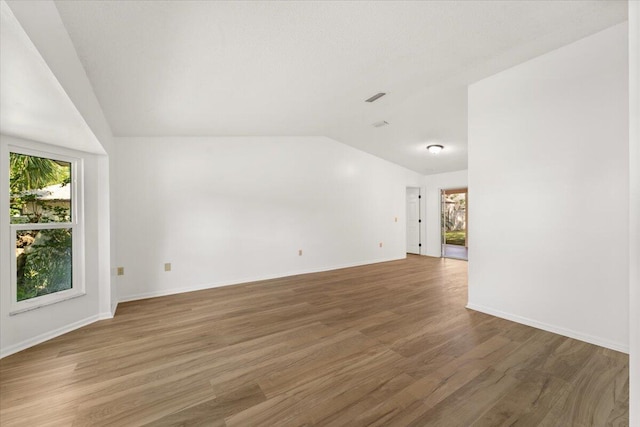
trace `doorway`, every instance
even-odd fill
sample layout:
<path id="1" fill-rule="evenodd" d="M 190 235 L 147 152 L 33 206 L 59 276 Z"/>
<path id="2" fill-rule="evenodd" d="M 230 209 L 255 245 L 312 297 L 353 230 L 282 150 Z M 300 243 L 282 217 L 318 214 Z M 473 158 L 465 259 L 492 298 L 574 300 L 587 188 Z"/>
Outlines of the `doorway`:
<path id="1" fill-rule="evenodd" d="M 420 206 L 421 196 L 420 188 L 412 187 L 407 187 L 406 192 L 406 224 L 407 238 L 406 236 L 407 247 L 406 252 L 412 254 L 421 254 L 421 238 L 420 234 L 421 216 L 421 210 Z"/>
<path id="2" fill-rule="evenodd" d="M 441 225 L 442 257 L 468 260 L 468 188 L 458 188 L 456 189 L 445 189 L 441 190 Z"/>

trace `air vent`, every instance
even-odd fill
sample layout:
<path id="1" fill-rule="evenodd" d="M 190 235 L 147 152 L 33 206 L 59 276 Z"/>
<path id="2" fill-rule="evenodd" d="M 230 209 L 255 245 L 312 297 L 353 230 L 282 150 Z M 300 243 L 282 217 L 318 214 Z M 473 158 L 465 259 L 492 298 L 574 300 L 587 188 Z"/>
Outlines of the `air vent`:
<path id="1" fill-rule="evenodd" d="M 378 121 L 380 122 L 373 123 L 372 126 L 378 128 L 389 125 L 390 124 L 386 121 Z"/>
<path id="2" fill-rule="evenodd" d="M 369 102 L 369 103 L 373 102 L 386 95 L 386 93 L 378 93 L 365 100 L 365 102 Z"/>

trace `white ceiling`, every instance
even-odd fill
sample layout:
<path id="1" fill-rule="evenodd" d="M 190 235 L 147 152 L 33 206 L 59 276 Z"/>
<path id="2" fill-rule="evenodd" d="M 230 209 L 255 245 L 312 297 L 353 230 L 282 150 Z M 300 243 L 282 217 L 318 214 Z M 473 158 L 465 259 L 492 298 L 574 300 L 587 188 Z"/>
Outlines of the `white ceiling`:
<path id="1" fill-rule="evenodd" d="M 7 4 L 2 0 L 0 7 L 0 129 L 3 134 L 52 143 L 61 146 L 78 150 L 97 153 L 105 152 L 93 133 L 14 16 Z"/>
<path id="2" fill-rule="evenodd" d="M 627 1 L 443 1 L 405 2 L 361 1 L 235 2 L 65 1 L 55 2 L 115 136 L 325 135 L 424 174 L 466 169 L 466 84 L 626 20 Z M 428 155 L 424 149 L 428 142 L 439 142 L 447 148 L 437 157 Z M 389 93 L 371 105 L 363 101 L 377 92 Z M 391 125 L 375 129 L 370 124 L 385 119 Z"/>

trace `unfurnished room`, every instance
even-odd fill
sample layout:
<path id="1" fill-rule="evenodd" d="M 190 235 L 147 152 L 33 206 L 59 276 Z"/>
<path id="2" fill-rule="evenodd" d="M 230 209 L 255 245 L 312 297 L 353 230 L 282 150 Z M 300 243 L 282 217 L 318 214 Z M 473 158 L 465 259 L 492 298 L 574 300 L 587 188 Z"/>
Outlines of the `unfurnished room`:
<path id="1" fill-rule="evenodd" d="M 466 426 L 640 427 L 640 2 L 633 0 L 487 0 L 412 1 L 0 0 L 0 426 Z"/>

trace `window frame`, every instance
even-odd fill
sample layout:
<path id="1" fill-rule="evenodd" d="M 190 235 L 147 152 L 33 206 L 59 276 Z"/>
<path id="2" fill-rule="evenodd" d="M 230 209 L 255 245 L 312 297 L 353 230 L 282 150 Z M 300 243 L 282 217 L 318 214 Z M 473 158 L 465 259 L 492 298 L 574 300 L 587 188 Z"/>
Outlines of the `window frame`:
<path id="1" fill-rule="evenodd" d="M 10 282 L 10 316 L 85 295 L 85 278 L 84 271 L 85 267 L 84 246 L 84 193 L 83 189 L 84 177 L 84 163 L 82 158 L 69 155 L 63 152 L 52 149 L 47 151 L 14 144 L 3 144 L 2 149 L 3 188 L 4 198 L 7 204 L 2 206 L 7 212 L 2 216 L 6 219 L 2 228 L 8 231 Z M 11 224 L 11 217 L 9 213 L 9 200 L 11 196 L 9 187 L 10 165 L 10 153 L 33 156 L 70 163 L 71 171 L 71 222 L 63 222 Z M 19 230 L 46 230 L 48 229 L 71 229 L 72 239 L 72 270 L 71 289 L 56 292 L 20 301 L 17 300 L 17 259 L 15 255 L 16 235 Z"/>

